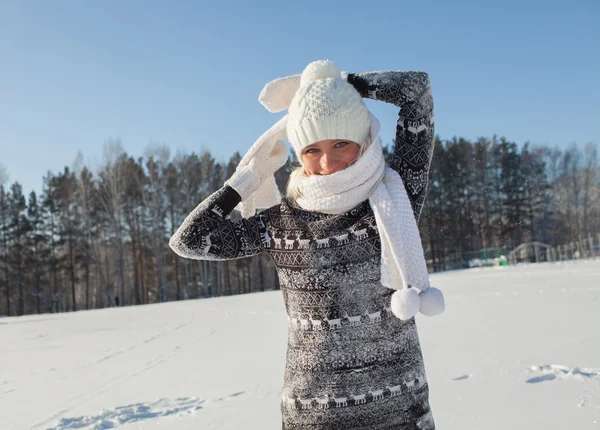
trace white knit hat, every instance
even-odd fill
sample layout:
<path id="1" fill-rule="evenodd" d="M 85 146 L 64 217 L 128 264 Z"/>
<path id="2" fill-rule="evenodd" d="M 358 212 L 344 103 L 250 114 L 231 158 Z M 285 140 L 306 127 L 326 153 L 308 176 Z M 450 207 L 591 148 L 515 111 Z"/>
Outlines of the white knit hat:
<path id="1" fill-rule="evenodd" d="M 321 60 L 310 63 L 301 74 L 300 85 L 289 105 L 287 130 L 288 138 L 299 159 L 303 149 L 316 142 L 329 139 L 347 139 L 355 142 L 362 146 L 369 141 L 371 121 L 369 112 L 362 98 L 353 86 L 344 79 L 337 65 L 327 60 Z"/>

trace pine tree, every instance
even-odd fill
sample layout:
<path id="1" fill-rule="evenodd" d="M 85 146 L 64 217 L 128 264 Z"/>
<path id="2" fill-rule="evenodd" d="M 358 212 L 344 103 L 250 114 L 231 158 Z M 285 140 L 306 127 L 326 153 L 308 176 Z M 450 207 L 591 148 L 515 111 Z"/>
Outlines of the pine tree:
<path id="1" fill-rule="evenodd" d="M 51 312 L 60 312 L 60 299 L 63 293 L 61 285 L 59 283 L 59 276 L 60 266 L 63 260 L 62 247 L 64 241 L 60 231 L 59 225 L 60 214 L 58 194 L 53 174 L 49 172 L 43 179 L 43 185 L 41 201 L 41 211 L 44 229 L 49 239 L 48 244 L 49 248 L 48 269 L 51 287 L 48 293 Z"/>
<path id="2" fill-rule="evenodd" d="M 30 258 L 28 265 L 33 277 L 30 294 L 35 297 L 35 308 L 37 313 L 49 312 L 51 303 L 48 292 L 44 291 L 44 285 L 47 285 L 46 274 L 44 270 L 47 264 L 49 257 L 49 249 L 46 244 L 48 240 L 44 227 L 42 208 L 36 194 L 33 190 L 29 195 L 27 210 L 27 216 L 31 229 L 27 245 L 30 250 Z"/>
<path id="3" fill-rule="evenodd" d="M 12 238 L 12 240 L 8 262 L 12 267 L 14 272 L 14 279 L 18 287 L 17 306 L 17 315 L 25 315 L 25 298 L 26 280 L 25 275 L 27 259 L 27 236 L 31 230 L 29 222 L 26 216 L 27 208 L 25 198 L 22 191 L 22 187 L 17 181 L 11 186 L 8 200 L 10 216 L 9 233 Z"/>
<path id="4" fill-rule="evenodd" d="M 11 236 L 9 228 L 10 222 L 8 195 L 3 185 L 0 183 L 0 279 L 2 279 L 4 286 L 4 295 L 0 297 L 0 315 L 11 315 L 11 279 L 9 273 L 9 266 L 8 262 L 9 258 L 9 247 L 11 239 Z M 3 297 L 5 301 L 4 307 L 1 305 L 2 301 Z"/>

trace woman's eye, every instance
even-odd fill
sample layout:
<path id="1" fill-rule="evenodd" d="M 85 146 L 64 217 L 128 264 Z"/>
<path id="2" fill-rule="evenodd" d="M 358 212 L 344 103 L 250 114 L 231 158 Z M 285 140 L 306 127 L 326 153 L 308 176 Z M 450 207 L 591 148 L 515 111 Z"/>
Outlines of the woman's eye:
<path id="1" fill-rule="evenodd" d="M 342 147 L 347 145 L 348 143 L 349 142 L 341 141 L 336 143 L 336 147 Z"/>
<path id="2" fill-rule="evenodd" d="M 316 153 L 318 150 L 315 148 L 310 148 L 306 150 L 305 153 L 306 154 Z"/>

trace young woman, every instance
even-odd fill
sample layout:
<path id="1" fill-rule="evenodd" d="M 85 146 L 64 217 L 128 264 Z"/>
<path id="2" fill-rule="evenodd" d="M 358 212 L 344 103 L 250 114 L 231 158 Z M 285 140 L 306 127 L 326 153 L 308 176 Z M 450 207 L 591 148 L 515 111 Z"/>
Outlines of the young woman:
<path id="1" fill-rule="evenodd" d="M 430 287 L 417 224 L 424 200 L 433 147 L 433 104 L 428 76 L 421 72 L 390 71 L 344 75 L 331 61 L 317 61 L 309 64 L 302 74 L 279 79 L 267 84 L 259 99 L 271 111 L 289 110 L 285 116 L 254 143 L 227 184 L 196 207 L 169 241 L 174 252 L 186 258 L 220 260 L 240 258 L 268 251 L 277 268 L 289 322 L 288 347 L 281 406 L 284 429 L 435 429 L 428 399 L 428 386 L 414 316 L 418 311 L 429 316 L 443 312 L 444 302 L 440 291 Z M 386 166 L 379 137 L 379 123 L 368 111 L 361 97 L 392 103 L 400 108 L 394 152 L 390 166 Z M 280 200 L 272 174 L 287 161 L 286 138 L 291 144 L 302 166 L 292 173 L 285 198 Z M 225 218 L 238 204 L 244 218 L 235 222 Z"/>

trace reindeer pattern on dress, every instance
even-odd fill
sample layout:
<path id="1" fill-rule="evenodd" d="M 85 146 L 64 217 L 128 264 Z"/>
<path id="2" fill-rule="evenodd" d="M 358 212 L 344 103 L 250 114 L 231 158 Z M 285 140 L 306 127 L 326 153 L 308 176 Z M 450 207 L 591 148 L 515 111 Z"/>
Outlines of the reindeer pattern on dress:
<path id="1" fill-rule="evenodd" d="M 301 403 L 301 409 L 309 409 L 313 408 L 326 409 L 331 407 L 336 408 L 345 408 L 351 405 L 360 405 L 384 400 L 387 398 L 399 396 L 404 392 L 408 392 L 422 387 L 425 383 L 425 379 L 421 374 L 414 376 L 414 379 L 406 380 L 401 383 L 391 386 L 387 385 L 382 387 L 372 386 L 365 387 L 364 392 L 360 392 L 337 396 L 328 392 L 311 398 L 303 396 L 294 397 L 282 396 L 282 402 L 285 407 L 296 409 L 296 400 Z"/>
<path id="2" fill-rule="evenodd" d="M 287 231 L 285 230 L 265 229 L 263 224 L 259 224 L 264 238 L 263 242 L 268 248 L 272 240 L 273 245 L 273 249 L 279 249 L 299 251 L 311 249 L 322 250 L 327 250 L 348 245 L 353 241 L 360 241 L 376 237 L 378 233 L 374 216 L 368 216 L 357 224 L 351 226 L 341 231 L 333 232 L 329 235 L 322 237 L 315 236 L 312 232 L 304 230 L 295 225 L 295 229 Z"/>

